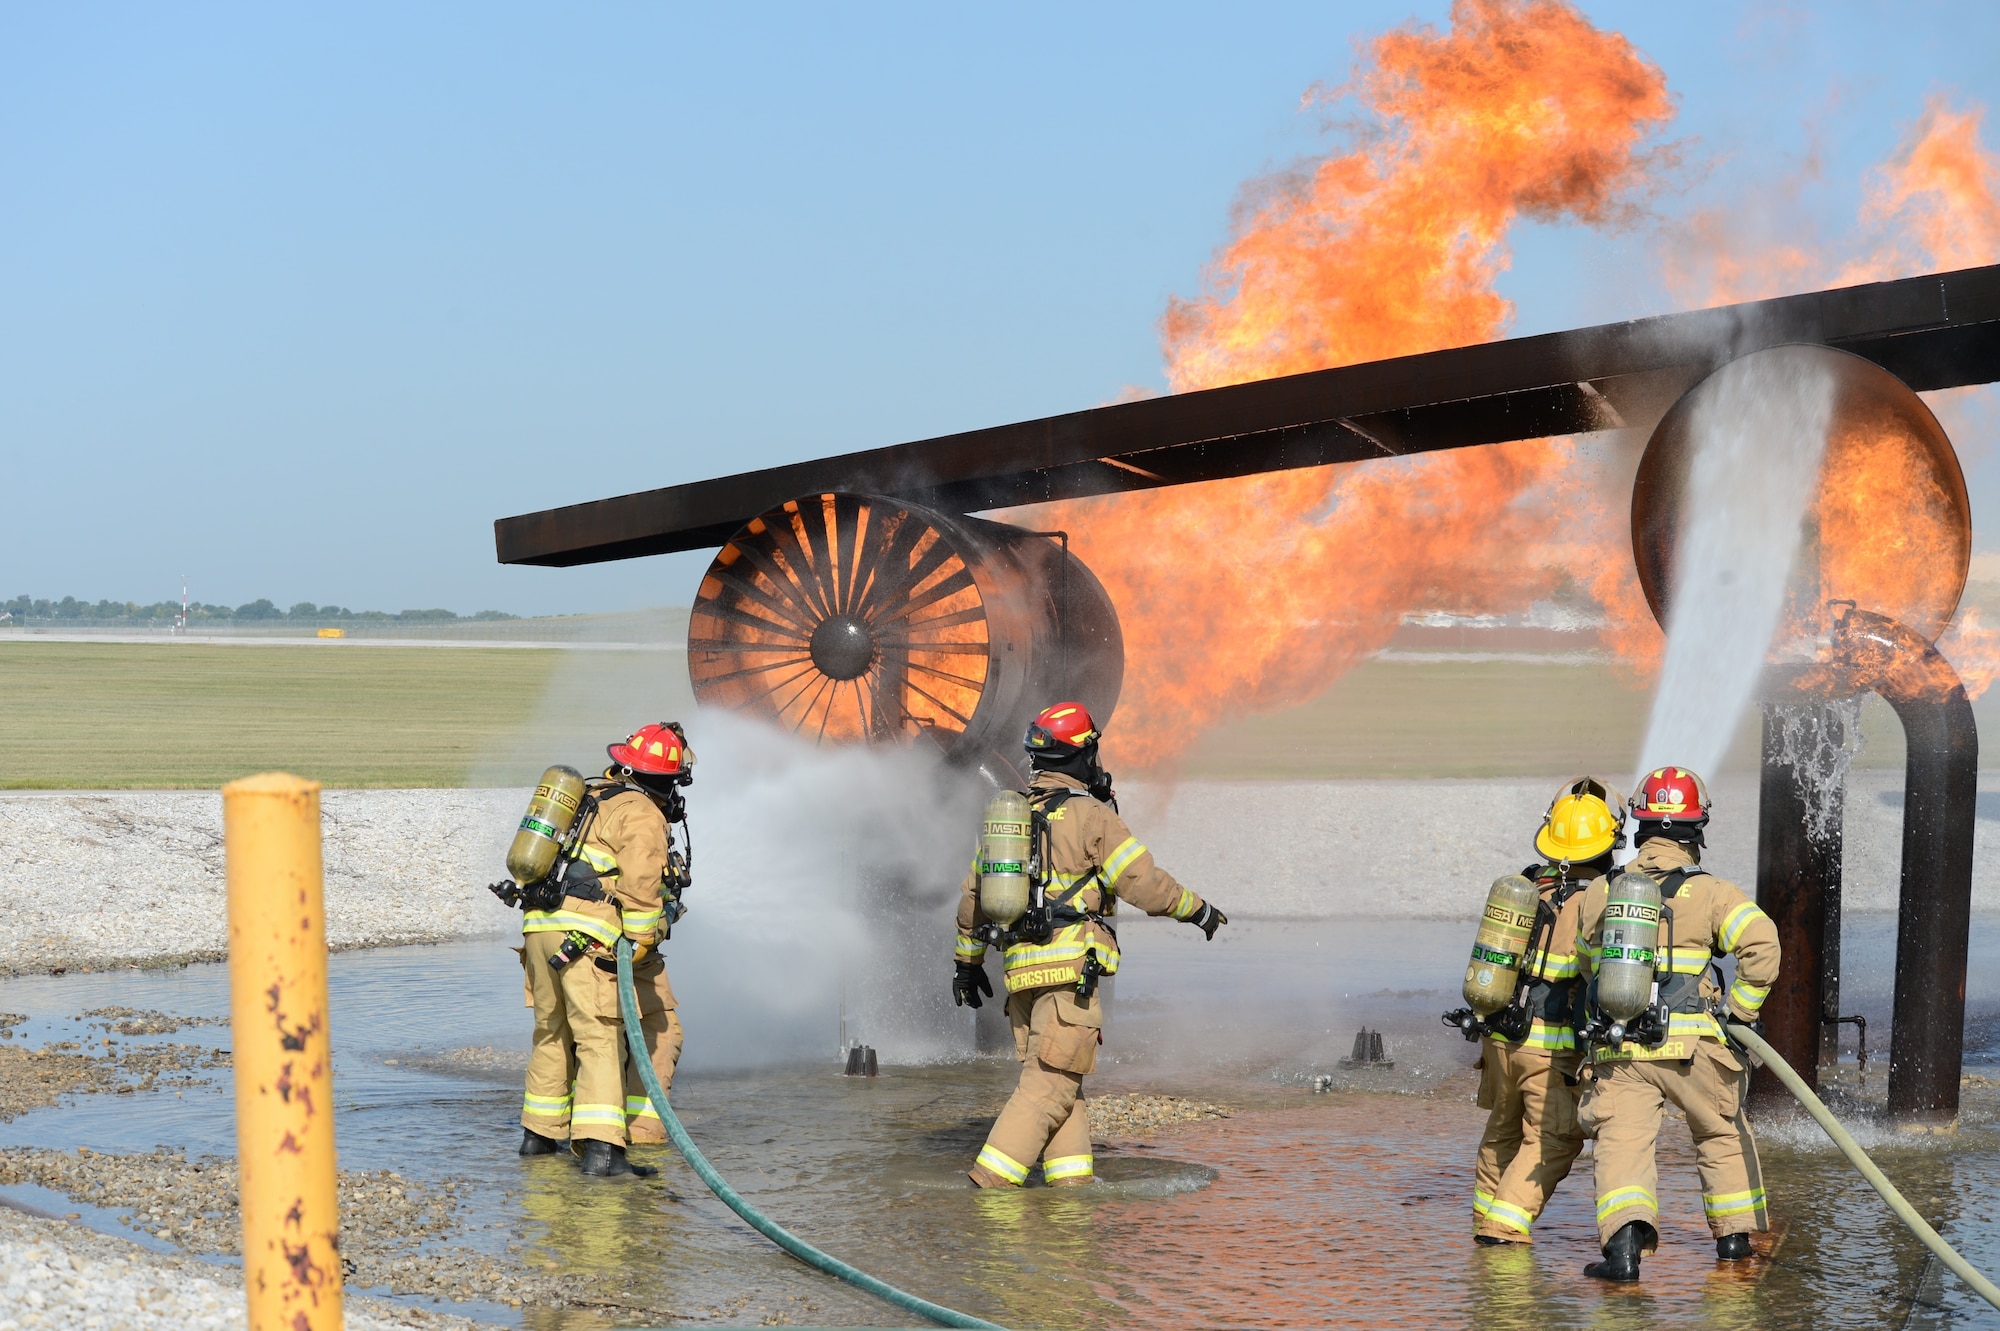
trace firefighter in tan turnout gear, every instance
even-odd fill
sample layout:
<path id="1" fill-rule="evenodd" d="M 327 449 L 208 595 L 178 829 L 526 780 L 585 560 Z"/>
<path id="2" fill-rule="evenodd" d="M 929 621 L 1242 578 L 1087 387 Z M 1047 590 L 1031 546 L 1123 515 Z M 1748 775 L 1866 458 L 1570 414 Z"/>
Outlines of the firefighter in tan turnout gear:
<path id="1" fill-rule="evenodd" d="M 647 1175 L 657 1171 L 626 1160 L 627 1141 L 663 1142 L 665 1132 L 628 1060 L 617 988 L 615 949 L 620 937 L 631 939 L 642 1032 L 662 1087 L 669 1086 L 681 1045 L 681 1030 L 659 946 L 678 917 L 689 874 L 682 788 L 691 782 L 693 757 L 678 723 L 658 723 L 607 747 L 613 764 L 600 779 L 585 782 L 570 768 L 550 768 L 537 792 L 507 861 L 515 880 L 493 886 L 497 895 L 523 908 L 523 962 L 535 1023 L 522 1112 L 522 1156 L 555 1153 L 567 1142 L 589 1176 Z M 673 823 L 683 825 L 681 844 L 674 843 Z"/>
<path id="2" fill-rule="evenodd" d="M 1211 939 L 1227 917 L 1159 868 L 1116 813 L 1109 776 L 1098 764 L 1098 730 L 1082 703 L 1066 702 L 1047 708 L 1030 724 L 1024 743 L 1035 773 L 1028 793 L 1002 792 L 989 803 L 982 845 L 964 882 L 958 914 L 953 991 L 957 1003 L 977 1008 L 993 992 L 983 964 L 990 943 L 1002 947 L 1006 1008 L 1022 1070 L 1018 1086 L 994 1124 L 968 1176 L 980 1187 L 1021 1187 L 1038 1160 L 1048 1186 L 1077 1185 L 1094 1181 L 1092 1142 L 1081 1080 L 1095 1067 L 1102 1026 L 1097 979 L 1117 972 L 1120 956 L 1111 917 L 1121 899 L 1151 915 L 1167 915 L 1194 925 Z"/>
<path id="3" fill-rule="evenodd" d="M 1481 1042 L 1479 1106 L 1490 1111 L 1476 1160 L 1473 1205 L 1474 1238 L 1479 1244 L 1526 1243 L 1554 1187 L 1567 1176 L 1583 1145 L 1577 1112 L 1580 1061 L 1574 1029 L 1581 995 L 1575 944 L 1585 884 L 1612 869 L 1614 851 L 1623 846 L 1624 800 L 1606 782 L 1585 776 L 1562 784 L 1532 842 L 1543 861 L 1496 885 L 1496 893 L 1521 893 L 1521 905 L 1530 899 L 1518 884 L 1532 884 L 1532 909 L 1507 923 L 1527 931 L 1517 948 L 1490 948 L 1496 913 L 1512 915 L 1513 900 L 1490 901 L 1467 980 L 1469 1002 L 1495 962 L 1502 966 L 1500 985 L 1489 992 L 1504 1005 L 1484 1015 L 1475 1006 L 1447 1014 L 1445 1020 Z"/>
<path id="4" fill-rule="evenodd" d="M 1656 1143 L 1667 1101 L 1682 1109 L 1693 1137 L 1704 1209 L 1720 1261 L 1751 1257 L 1750 1233 L 1770 1228 L 1757 1150 L 1745 1111 L 1749 1064 L 1726 1039 L 1724 1020 L 1753 1024 L 1779 972 L 1780 947 L 1775 923 L 1735 885 L 1710 874 L 1698 863 L 1711 804 L 1703 781 L 1684 769 L 1665 766 L 1648 774 L 1632 801 L 1639 853 L 1624 873 L 1594 881 L 1584 897 L 1577 947 L 1589 980 L 1590 1014 L 1582 1031 L 1593 1057 L 1580 1113 L 1586 1130 L 1595 1134 L 1596 1220 L 1604 1256 L 1585 1273 L 1615 1282 L 1638 1280 L 1640 1259 L 1658 1246 Z M 1735 978 L 1724 993 L 1716 957 L 1735 955 Z"/>

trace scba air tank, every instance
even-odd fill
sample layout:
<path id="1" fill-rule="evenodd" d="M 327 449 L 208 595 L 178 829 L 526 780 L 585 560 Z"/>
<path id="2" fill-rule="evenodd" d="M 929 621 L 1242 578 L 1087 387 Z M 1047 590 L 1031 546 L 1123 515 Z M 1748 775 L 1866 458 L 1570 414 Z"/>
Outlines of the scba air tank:
<path id="1" fill-rule="evenodd" d="M 1535 921 L 1539 895 L 1534 883 L 1520 874 L 1497 878 L 1489 891 L 1463 986 L 1464 999 L 1481 1019 L 1491 1015 L 1511 1002 Z"/>
<path id="2" fill-rule="evenodd" d="M 1032 807 L 1026 794 L 1006 789 L 990 797 L 985 810 L 978 859 L 980 913 L 1003 929 L 1012 927 L 1028 909 L 1031 887 L 1029 868 L 1032 846 Z"/>
<path id="3" fill-rule="evenodd" d="M 1626 872 L 1612 878 L 1602 920 L 1595 1003 L 1598 1011 L 1615 1023 L 1629 1023 L 1653 1002 L 1661 913 L 1661 897 L 1658 882 L 1641 873 Z"/>
<path id="4" fill-rule="evenodd" d="M 559 764 L 544 771 L 506 856 L 506 868 L 515 881 L 524 886 L 540 882 L 552 871 L 563 843 L 574 825 L 585 791 L 585 780 L 576 769 Z"/>

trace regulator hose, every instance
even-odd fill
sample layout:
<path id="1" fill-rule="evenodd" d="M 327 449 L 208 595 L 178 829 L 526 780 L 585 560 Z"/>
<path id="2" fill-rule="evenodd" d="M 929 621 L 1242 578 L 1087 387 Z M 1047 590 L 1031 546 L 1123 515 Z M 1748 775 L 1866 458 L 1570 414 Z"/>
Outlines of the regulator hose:
<path id="1" fill-rule="evenodd" d="M 2000 1289 L 1976 1270 L 1925 1221 L 1879 1169 L 1816 1094 L 1770 1044 L 1748 1027 L 1731 1021 L 1728 1026 L 1729 1035 L 1762 1058 L 1911 1232 L 1945 1265 L 1990 1304 L 2000 1309 Z"/>
<path id="2" fill-rule="evenodd" d="M 620 938 L 616 951 L 619 998 L 629 1051 L 652 1104 L 678 1152 L 712 1192 L 749 1225 L 800 1260 L 899 1307 L 947 1327 L 1006 1331 L 1000 1326 L 914 1296 L 852 1266 L 799 1239 L 744 1200 L 713 1167 L 687 1133 L 671 1107 L 655 1073 L 644 1041 L 634 984 L 631 940 Z"/>

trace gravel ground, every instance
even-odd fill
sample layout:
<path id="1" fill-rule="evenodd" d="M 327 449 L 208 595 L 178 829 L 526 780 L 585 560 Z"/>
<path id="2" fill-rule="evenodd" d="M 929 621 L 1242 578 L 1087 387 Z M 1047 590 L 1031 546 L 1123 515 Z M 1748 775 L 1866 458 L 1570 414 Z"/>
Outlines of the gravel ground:
<path id="1" fill-rule="evenodd" d="M 1225 1106 L 1176 1096 L 1152 1094 L 1121 1094 L 1088 1098 L 1088 1107 L 1093 1139 L 1100 1142 L 1116 1139 L 1148 1136 L 1164 1127 L 1231 1117 L 1234 1112 Z"/>
<path id="2" fill-rule="evenodd" d="M 10 924 L 0 941 L 0 975 L 222 959 L 227 948 L 220 796 L 214 792 L 172 792 L 8 793 L 0 798 L 0 843 L 9 847 L 10 871 L 0 883 L 0 916 Z M 483 887 L 502 873 L 506 841 L 526 799 L 525 790 L 326 791 L 323 800 L 329 940 L 336 950 L 438 940 L 518 929 L 518 913 L 502 907 Z"/>
<path id="3" fill-rule="evenodd" d="M 204 1071 L 230 1066 L 228 1051 L 193 1045 L 174 1044 L 121 1047 L 107 1038 L 96 1045 L 96 1057 L 79 1041 L 61 1041 L 33 1050 L 17 1046 L 0 1048 L 0 1120 L 54 1103 L 60 1096 L 74 1092 L 102 1092 L 126 1094 L 159 1088 L 196 1085 Z"/>
<path id="4" fill-rule="evenodd" d="M 218 1331 L 246 1327 L 247 1318 L 239 1271 L 187 1258 L 157 1254 L 125 1240 L 98 1234 L 67 1222 L 44 1220 L 0 1207 L 0 1331 L 100 1331 Z M 386 1331 L 390 1328 L 425 1328 L 431 1331 L 467 1331 L 480 1325 L 465 1319 L 351 1295 L 345 1300 L 346 1324 L 350 1331 Z"/>
<path id="5" fill-rule="evenodd" d="M 1121 793 L 1126 816 L 1163 864 L 1193 887 L 1243 917 L 1304 918 L 1357 915 L 1468 918 L 1492 876 L 1531 859 L 1530 839 L 1554 784 L 1545 780 L 1494 780 L 1133 783 Z M 12 872 L 0 881 L 0 975 L 221 959 L 226 943 L 219 795 L 212 792 L 0 793 L 0 840 L 13 854 Z M 500 871 L 506 843 L 527 793 L 512 789 L 327 791 L 323 798 L 330 943 L 338 950 L 513 932 L 519 919 L 483 889 Z M 1847 909 L 1857 911 L 1895 910 L 1900 865 L 1901 773 L 1865 771 L 1854 776 L 1847 803 Z M 1708 863 L 1748 887 L 1754 878 L 1758 793 L 1754 772 L 1719 778 Z M 1975 909 L 2000 909 L 2000 818 L 1982 816 L 1977 823 Z"/>

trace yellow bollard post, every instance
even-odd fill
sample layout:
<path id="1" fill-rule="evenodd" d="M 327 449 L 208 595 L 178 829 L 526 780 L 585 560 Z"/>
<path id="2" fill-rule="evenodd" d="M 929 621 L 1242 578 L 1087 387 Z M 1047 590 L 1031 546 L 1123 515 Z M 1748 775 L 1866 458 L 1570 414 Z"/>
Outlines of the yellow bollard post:
<path id="1" fill-rule="evenodd" d="M 327 967 L 318 782 L 270 772 L 223 786 L 231 996 L 244 1265 L 249 1331 L 336 1331 L 343 1326 L 341 1261 L 339 1253 L 330 1033 L 327 1015 Z"/>

